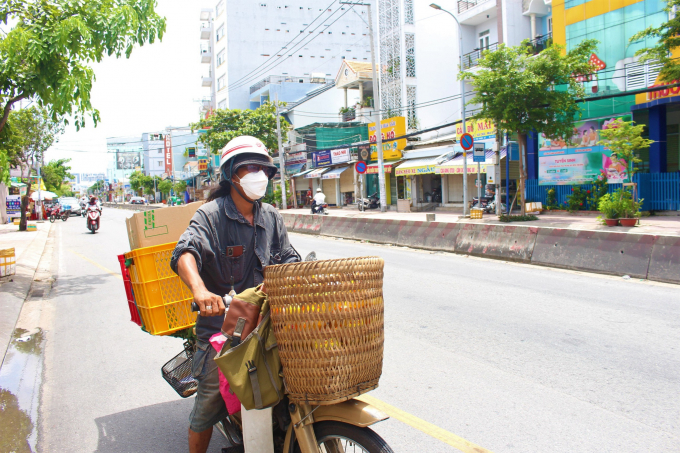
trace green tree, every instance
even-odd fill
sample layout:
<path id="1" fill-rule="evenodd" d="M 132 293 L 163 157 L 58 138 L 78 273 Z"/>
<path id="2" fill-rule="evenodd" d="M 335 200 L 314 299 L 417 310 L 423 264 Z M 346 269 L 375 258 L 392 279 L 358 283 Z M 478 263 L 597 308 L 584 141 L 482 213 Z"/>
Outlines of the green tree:
<path id="1" fill-rule="evenodd" d="M 641 150 L 649 148 L 654 141 L 642 137 L 642 133 L 644 129 L 644 125 L 637 125 L 632 121 L 624 121 L 619 118 L 610 123 L 607 128 L 600 131 L 600 135 L 604 140 L 599 141 L 598 144 L 610 148 L 613 158 L 626 160 L 627 174 L 626 180 L 631 181 L 635 170 L 634 164 L 642 162 L 637 153 Z"/>
<path id="2" fill-rule="evenodd" d="M 175 194 L 181 194 L 185 192 L 187 187 L 187 183 L 183 180 L 178 180 L 180 181 L 175 182 L 173 186 L 173 191 L 174 189 Z"/>
<path id="3" fill-rule="evenodd" d="M 86 115 L 90 115 L 96 125 L 99 120 L 99 113 L 91 104 L 90 94 L 95 77 L 91 63 L 100 62 L 105 55 L 120 57 L 124 54 L 129 58 L 134 46 L 154 42 L 156 38 L 161 39 L 166 27 L 165 20 L 155 12 L 156 0 L 5 0 L 0 5 L 0 22 L 15 24 L 9 32 L 0 37 L 0 101 L 3 111 L 0 121 L 0 132 L 5 127 L 13 104 L 23 99 L 30 98 L 37 100 L 38 104 L 48 108 L 54 120 L 66 116 L 72 117 L 77 128 L 84 126 Z"/>
<path id="4" fill-rule="evenodd" d="M 89 194 L 93 194 L 97 192 L 100 192 L 104 190 L 106 184 L 104 180 L 98 180 L 86 190 Z"/>
<path id="5" fill-rule="evenodd" d="M 32 189 L 32 181 L 30 177 L 36 164 L 42 161 L 44 153 L 49 147 L 53 145 L 57 138 L 63 131 L 63 123 L 58 120 L 54 120 L 47 110 L 39 107 L 32 107 L 27 109 L 13 110 L 9 116 L 9 122 L 17 135 L 15 147 L 12 154 L 6 155 L 10 166 L 21 169 L 21 181 L 27 185 L 27 195 L 22 197 L 21 210 L 20 231 L 25 231 L 27 221 L 26 214 Z"/>
<path id="6" fill-rule="evenodd" d="M 588 61 L 596 46 L 596 41 L 588 40 L 582 42 L 573 49 L 565 54 L 561 46 L 553 45 L 534 56 L 527 45 L 509 47 L 501 44 L 497 51 L 485 51 L 478 61 L 479 69 L 474 72 L 462 72 L 459 77 L 470 81 L 476 94 L 468 104 L 474 104 L 480 107 L 474 119 L 491 119 L 496 124 L 498 137 L 505 131 L 517 133 L 520 147 L 520 193 L 523 197 L 526 177 L 523 163 L 525 159 L 527 134 L 533 131 L 540 131 L 549 137 L 571 136 L 573 129 L 572 121 L 581 114 L 576 99 L 585 95 L 585 91 L 574 75 L 592 73 L 592 67 Z M 525 204 L 521 203 L 522 216 L 525 214 Z"/>
<path id="7" fill-rule="evenodd" d="M 74 179 L 73 175 L 69 173 L 71 167 L 67 165 L 72 159 L 59 159 L 57 160 L 52 160 L 41 168 L 41 175 L 47 189 L 54 192 L 58 192 L 62 191 L 62 184 L 68 179 Z"/>
<path id="8" fill-rule="evenodd" d="M 673 57 L 673 51 L 680 46 L 680 16 L 672 10 L 680 8 L 680 0 L 666 0 L 666 7 L 663 9 L 669 14 L 670 20 L 657 27 L 650 27 L 632 36 L 629 41 L 631 44 L 639 41 L 646 40 L 652 41 L 656 43 L 653 47 L 645 47 L 637 51 L 635 55 L 640 57 L 640 62 L 645 62 L 649 60 L 656 60 L 663 65 L 659 75 L 660 80 L 667 82 L 680 80 L 680 63 L 677 59 L 677 56 Z"/>
<path id="9" fill-rule="evenodd" d="M 167 196 L 173 188 L 173 182 L 169 179 L 165 179 L 167 180 L 162 180 L 158 185 L 158 189 L 161 193 L 166 195 Z"/>
<path id="10" fill-rule="evenodd" d="M 233 138 L 243 135 L 253 136 L 261 140 L 270 152 L 278 149 L 275 104 L 271 102 L 265 102 L 255 110 L 225 109 L 217 109 L 209 117 L 191 125 L 192 130 L 205 129 L 206 133 L 202 133 L 199 140 L 205 144 L 216 154 Z M 289 124 L 281 117 L 282 141 L 287 140 L 287 131 Z M 279 106 L 284 106 L 285 102 L 280 102 Z"/>
<path id="11" fill-rule="evenodd" d="M 141 190 L 144 188 L 143 182 L 144 174 L 138 171 L 130 173 L 129 180 L 131 189 L 135 192 L 135 194 L 139 195 Z"/>

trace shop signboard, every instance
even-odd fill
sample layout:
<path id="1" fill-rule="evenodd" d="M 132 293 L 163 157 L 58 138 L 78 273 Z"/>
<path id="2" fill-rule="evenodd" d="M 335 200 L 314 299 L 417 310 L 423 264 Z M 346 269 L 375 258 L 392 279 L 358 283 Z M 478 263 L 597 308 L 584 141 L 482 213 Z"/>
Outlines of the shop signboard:
<path id="1" fill-rule="evenodd" d="M 297 153 L 291 153 L 286 156 L 286 174 L 291 175 L 297 174 L 301 172 L 307 163 L 307 153 L 303 152 Z"/>
<path id="2" fill-rule="evenodd" d="M 543 134 L 539 134 L 539 185 L 574 185 L 591 183 L 599 178 L 606 176 L 609 183 L 621 183 L 628 178 L 628 163 L 614 154 L 606 147 L 598 144 L 601 130 L 606 130 L 615 119 L 620 118 L 625 121 L 631 121 L 630 115 L 583 121 L 574 123 L 573 135 L 566 139 L 550 139 Z"/>
<path id="3" fill-rule="evenodd" d="M 367 162 L 370 160 L 371 154 L 371 149 L 370 145 L 366 144 L 362 145 L 358 145 L 358 160 L 363 162 Z"/>
<path id="4" fill-rule="evenodd" d="M 331 160 L 332 164 L 346 163 L 350 161 L 350 148 L 344 148 L 342 149 L 337 149 L 331 150 Z"/>
<path id="5" fill-rule="evenodd" d="M 494 123 L 490 120 L 486 120 L 470 120 L 466 121 L 466 133 L 470 134 L 474 138 L 474 142 L 478 142 L 484 140 L 488 140 L 495 139 L 496 129 Z M 463 132 L 462 124 L 456 124 L 456 138 L 459 143 L 462 136 Z"/>
<path id="6" fill-rule="evenodd" d="M 140 165 L 140 152 L 116 152 L 116 168 L 119 170 L 131 170 Z"/>
<path id="7" fill-rule="evenodd" d="M 414 175 L 431 174 L 435 173 L 437 167 L 433 165 L 425 165 L 423 166 L 407 168 L 403 168 L 397 167 L 395 170 L 395 176 L 405 176 Z"/>
<path id="8" fill-rule="evenodd" d="M 172 154 L 171 135 L 167 133 L 164 138 L 164 150 L 165 172 L 171 174 L 173 173 L 173 159 Z"/>
<path id="9" fill-rule="evenodd" d="M 198 159 L 198 170 L 201 171 L 206 171 L 208 167 L 208 159 L 206 158 L 202 158 Z"/>
<path id="10" fill-rule="evenodd" d="M 369 174 L 377 174 L 379 173 L 378 168 L 378 164 L 372 164 L 367 167 L 367 169 L 366 173 Z M 393 163 L 385 163 L 383 164 L 384 172 L 387 173 L 391 173 Z"/>
<path id="11" fill-rule="evenodd" d="M 331 158 L 331 154 L 329 150 L 324 150 L 320 151 L 314 151 L 312 155 L 313 167 L 315 168 L 320 167 L 327 166 L 332 164 Z"/>
<path id="12" fill-rule="evenodd" d="M 462 164 L 461 165 L 441 166 L 435 168 L 435 174 L 464 174 L 464 168 Z M 490 171 L 493 166 L 494 165 L 487 163 L 480 163 L 480 173 L 487 173 L 487 167 Z M 478 172 L 477 165 L 471 165 L 468 160 L 467 171 L 468 174 L 475 174 Z"/>
<path id="13" fill-rule="evenodd" d="M 406 147 L 407 141 L 405 138 L 394 141 L 387 141 L 397 137 L 402 136 L 406 134 L 406 121 L 405 117 L 393 117 L 381 121 L 381 132 L 383 152 L 383 159 L 393 160 L 402 158 L 402 150 Z M 377 151 L 375 143 L 377 142 L 376 129 L 376 123 L 371 123 L 368 125 L 369 131 L 369 141 L 371 144 L 371 160 L 378 160 Z"/>
<path id="14" fill-rule="evenodd" d="M 7 195 L 6 200 L 6 212 L 8 217 L 17 217 L 21 215 L 21 195 Z"/>

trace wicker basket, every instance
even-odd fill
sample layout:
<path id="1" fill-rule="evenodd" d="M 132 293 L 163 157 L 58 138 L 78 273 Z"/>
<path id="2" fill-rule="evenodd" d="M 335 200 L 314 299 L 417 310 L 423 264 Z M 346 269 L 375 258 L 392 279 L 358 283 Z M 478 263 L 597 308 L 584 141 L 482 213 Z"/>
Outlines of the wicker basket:
<path id="1" fill-rule="evenodd" d="M 377 387 L 382 370 L 384 334 L 383 301 L 383 260 L 377 256 L 308 262 L 265 267 L 265 287 L 269 297 L 274 332 L 277 340 L 287 393 L 292 401 L 304 401 L 314 404 L 331 404 L 352 398 Z"/>

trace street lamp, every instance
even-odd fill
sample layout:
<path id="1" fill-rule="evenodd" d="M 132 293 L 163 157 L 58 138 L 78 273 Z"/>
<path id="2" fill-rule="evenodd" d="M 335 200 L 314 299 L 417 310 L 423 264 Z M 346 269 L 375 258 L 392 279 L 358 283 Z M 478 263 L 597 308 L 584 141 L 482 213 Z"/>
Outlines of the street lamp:
<path id="1" fill-rule="evenodd" d="M 437 10 L 442 11 L 450 15 L 456 22 L 458 26 L 459 44 L 460 68 L 461 72 L 463 69 L 463 58 L 462 51 L 463 47 L 462 40 L 462 28 L 459 21 L 454 14 L 434 3 L 428 5 Z M 463 185 L 464 195 L 463 199 L 464 205 L 464 216 L 468 216 L 468 198 L 467 181 L 468 177 L 467 168 L 467 153 L 465 149 L 463 149 L 463 166 L 464 174 Z M 462 130 L 464 134 L 466 131 L 466 116 L 465 93 L 465 87 L 464 80 L 461 79 L 460 84 L 462 108 Z"/>

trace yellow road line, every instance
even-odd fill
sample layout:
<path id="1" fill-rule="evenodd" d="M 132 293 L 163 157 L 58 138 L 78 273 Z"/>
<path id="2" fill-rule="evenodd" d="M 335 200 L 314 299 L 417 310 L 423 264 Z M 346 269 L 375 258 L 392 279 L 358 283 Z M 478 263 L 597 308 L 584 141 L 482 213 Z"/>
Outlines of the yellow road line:
<path id="1" fill-rule="evenodd" d="M 79 253 L 69 249 L 68 251 L 79 257 L 84 260 L 87 261 L 92 264 L 110 274 L 122 280 L 123 279 L 121 274 L 119 273 L 114 272 L 91 259 Z"/>
<path id="2" fill-rule="evenodd" d="M 380 400 L 369 395 L 362 395 L 357 398 L 371 405 L 392 417 L 410 426 L 455 448 L 464 453 L 492 453 L 492 452 L 443 429 L 435 425 L 388 404 Z"/>

